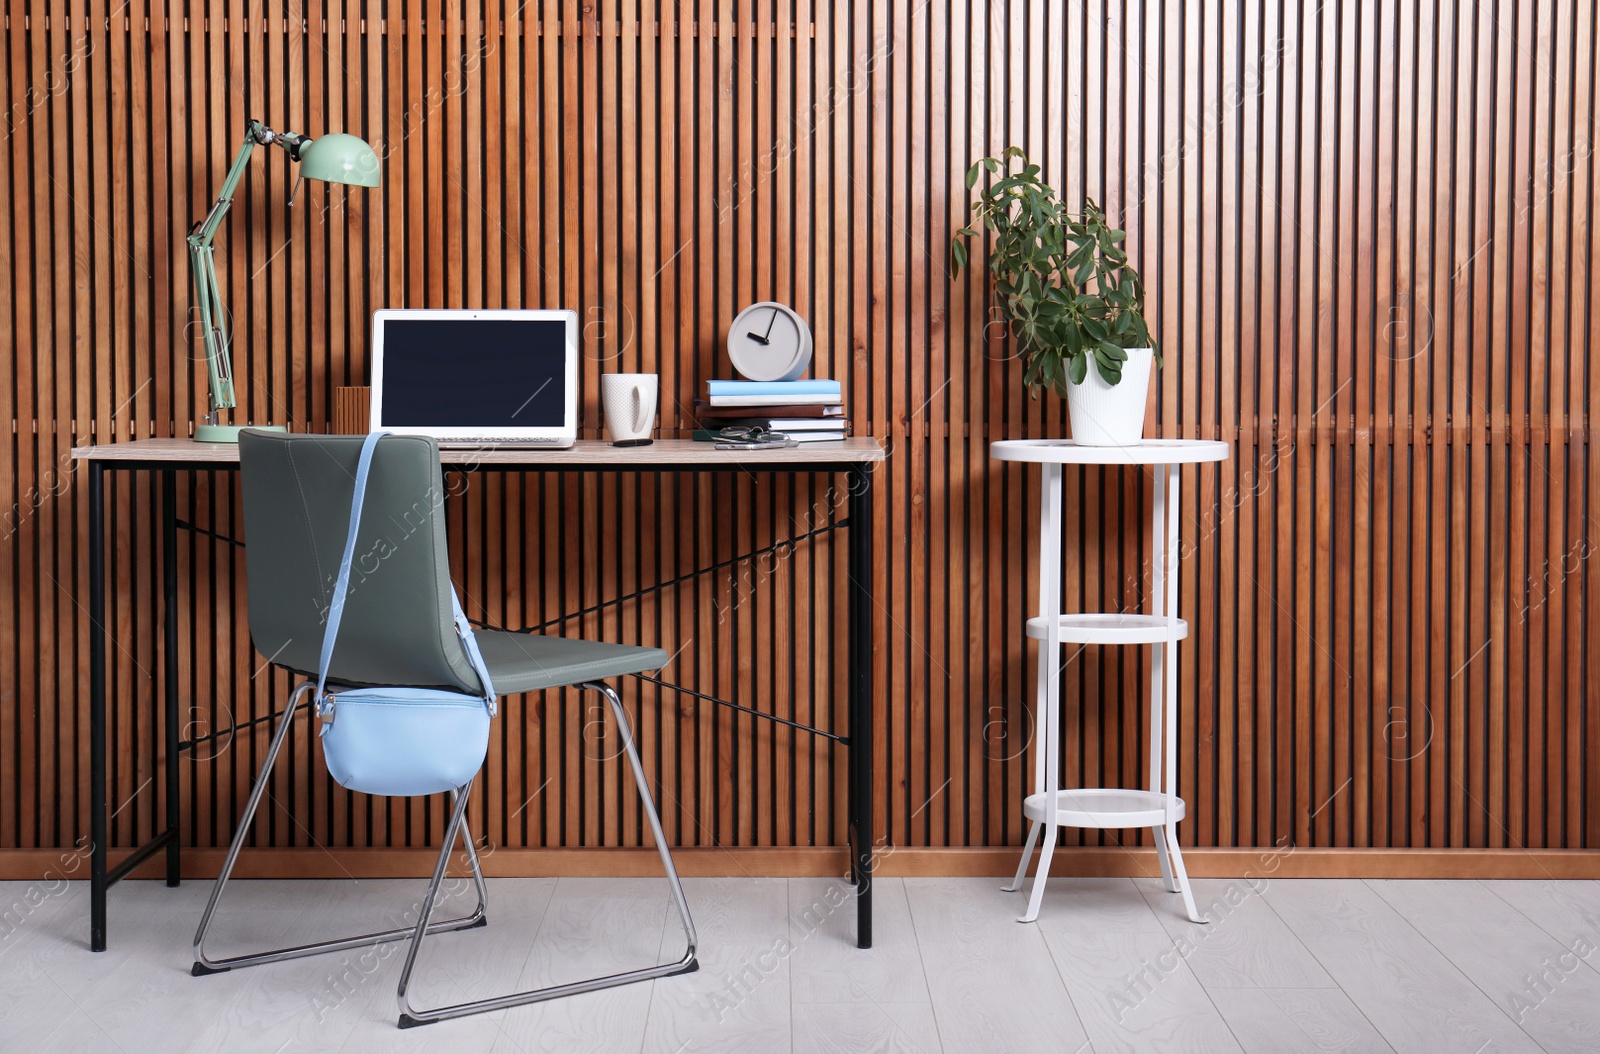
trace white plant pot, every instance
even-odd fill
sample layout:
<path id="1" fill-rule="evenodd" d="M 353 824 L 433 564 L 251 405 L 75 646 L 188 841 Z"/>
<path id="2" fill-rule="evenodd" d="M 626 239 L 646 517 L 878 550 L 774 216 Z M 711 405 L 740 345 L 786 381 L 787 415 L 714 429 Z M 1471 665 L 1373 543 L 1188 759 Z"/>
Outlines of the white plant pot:
<path id="1" fill-rule="evenodd" d="M 1103 380 L 1094 361 L 1090 361 L 1084 381 L 1080 384 L 1068 384 L 1067 397 L 1072 438 L 1076 443 L 1093 446 L 1125 446 L 1141 442 L 1153 355 L 1152 348 L 1128 349 L 1120 383 L 1111 386 Z"/>

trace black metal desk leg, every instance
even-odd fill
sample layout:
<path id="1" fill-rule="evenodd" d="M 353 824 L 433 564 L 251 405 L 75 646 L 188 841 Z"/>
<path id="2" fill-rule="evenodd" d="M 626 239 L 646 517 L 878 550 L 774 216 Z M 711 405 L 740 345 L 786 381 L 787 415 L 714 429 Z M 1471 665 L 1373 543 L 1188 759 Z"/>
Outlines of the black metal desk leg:
<path id="1" fill-rule="evenodd" d="M 849 605 L 849 678 L 850 743 L 849 798 L 853 873 L 857 889 L 858 948 L 871 948 L 872 940 L 873 797 L 872 602 L 873 565 L 872 560 L 871 463 L 862 463 L 851 470 L 849 478 L 849 577 L 851 583 Z"/>
<path id="2" fill-rule="evenodd" d="M 179 800 L 178 637 L 177 629 L 176 508 L 177 496 L 175 472 L 168 470 L 161 473 L 163 514 L 162 555 L 164 598 L 162 614 L 164 638 L 163 678 L 165 701 L 165 745 L 166 823 L 171 835 L 166 847 L 166 881 L 169 888 L 180 884 Z"/>
<path id="3" fill-rule="evenodd" d="M 88 464 L 89 488 L 88 560 L 90 633 L 89 638 L 90 675 L 89 694 L 91 853 L 91 951 L 98 952 L 106 950 L 107 906 L 107 880 L 106 669 L 106 647 L 104 499 L 104 468 L 101 462 L 92 460 Z"/>

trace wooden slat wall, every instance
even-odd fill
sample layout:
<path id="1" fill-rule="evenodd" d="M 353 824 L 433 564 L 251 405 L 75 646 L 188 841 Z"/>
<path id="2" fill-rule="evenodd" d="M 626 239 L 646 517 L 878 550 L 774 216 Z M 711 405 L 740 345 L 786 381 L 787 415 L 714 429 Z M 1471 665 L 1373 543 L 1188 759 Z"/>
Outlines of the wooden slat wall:
<path id="1" fill-rule="evenodd" d="M 1590 407 L 1600 396 L 1592 355 L 1596 91 L 1595 4 L 938 0 L 932 2 L 356 0 L 322 6 L 18 1 L 8 6 L 0 57 L 0 334 L 4 347 L 0 578 L 0 847 L 68 846 L 87 831 L 84 490 L 66 454 L 74 443 L 190 433 L 205 396 L 181 234 L 206 208 L 248 117 L 312 134 L 345 129 L 376 143 L 385 159 L 381 191 L 304 186 L 289 211 L 292 172 L 274 151 L 256 157 L 218 245 L 239 349 L 240 419 L 327 429 L 336 388 L 365 383 L 369 311 L 380 306 L 575 306 L 584 317 L 584 432 L 598 434 L 598 375 L 614 369 L 659 371 L 666 434 L 686 428 L 700 381 L 729 374 L 718 341 L 736 309 L 759 298 L 788 300 L 813 324 L 817 375 L 842 378 L 855 428 L 893 450 L 878 478 L 876 660 L 879 828 L 893 845 L 994 846 L 1020 841 L 1032 677 L 1021 628 L 1035 601 L 1037 474 L 987 460 L 991 439 L 1064 434 L 1062 404 L 1025 395 L 976 277 L 948 278 L 945 243 L 965 214 L 961 175 L 971 158 L 1020 143 L 1073 200 L 1091 194 L 1128 228 L 1167 359 L 1150 396 L 1155 431 L 1234 443 L 1228 464 L 1184 471 L 1181 791 L 1191 804 L 1185 838 L 1209 846 L 1600 847 L 1600 678 L 1600 586 L 1592 590 L 1600 484 Z M 455 569 L 477 611 L 508 626 L 540 624 L 832 522 L 840 510 L 830 479 L 453 478 Z M 843 728 L 843 538 L 828 536 L 561 624 L 561 630 L 666 646 L 673 680 L 782 714 Z M 832 845 L 843 841 L 843 758 L 789 732 L 630 683 L 671 838 L 684 845 Z M 643 826 L 598 713 L 555 693 L 511 704 L 498 725 L 478 818 L 496 846 L 639 845 Z M 181 516 L 223 538 L 184 533 L 179 547 L 189 733 L 268 713 L 290 687 L 248 645 L 236 481 L 224 474 L 179 480 Z M 156 828 L 163 788 L 148 760 L 157 743 L 156 480 L 118 476 L 113 496 L 114 839 L 128 846 Z M 1093 610 L 1143 603 L 1147 499 L 1135 471 L 1071 473 L 1066 603 Z M 1124 785 L 1142 778 L 1141 656 L 1124 648 L 1064 655 L 1070 779 Z M 301 735 L 260 840 L 280 846 L 407 846 L 438 836 L 438 807 L 351 797 L 326 781 Z M 224 845 L 266 738 L 241 734 L 208 744 L 182 766 L 186 844 Z"/>

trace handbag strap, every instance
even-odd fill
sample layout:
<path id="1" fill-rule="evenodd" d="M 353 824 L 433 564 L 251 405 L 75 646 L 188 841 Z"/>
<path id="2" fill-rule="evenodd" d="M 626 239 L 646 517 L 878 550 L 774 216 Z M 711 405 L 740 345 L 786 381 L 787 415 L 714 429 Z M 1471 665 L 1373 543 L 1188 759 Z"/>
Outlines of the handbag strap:
<path id="1" fill-rule="evenodd" d="M 390 433 L 374 431 L 366 436 L 360 452 L 352 499 L 349 528 L 328 613 L 320 657 L 315 697 L 318 713 L 326 717 L 330 709 L 326 702 L 326 680 L 345 604 L 364 500 L 372 459 L 379 440 Z M 453 585 L 450 590 L 455 628 L 483 690 L 485 704 L 491 716 L 497 714 L 496 695 L 470 623 L 464 615 Z"/>
<path id="2" fill-rule="evenodd" d="M 497 696 L 493 687 L 486 664 L 482 657 L 472 626 L 462 610 L 458 596 L 452 584 L 450 592 L 456 631 L 473 669 L 479 678 L 490 717 L 497 716 Z"/>

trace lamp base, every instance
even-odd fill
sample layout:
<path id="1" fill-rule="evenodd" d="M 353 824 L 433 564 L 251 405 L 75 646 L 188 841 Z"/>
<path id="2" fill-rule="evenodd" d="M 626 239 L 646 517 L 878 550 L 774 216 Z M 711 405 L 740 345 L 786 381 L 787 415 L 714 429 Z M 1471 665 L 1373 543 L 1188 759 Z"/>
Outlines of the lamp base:
<path id="1" fill-rule="evenodd" d="M 286 426 L 276 425 L 248 425 L 244 426 L 201 424 L 196 427 L 194 442 L 236 444 L 240 433 L 245 428 L 253 428 L 264 431 L 286 432 Z"/>

